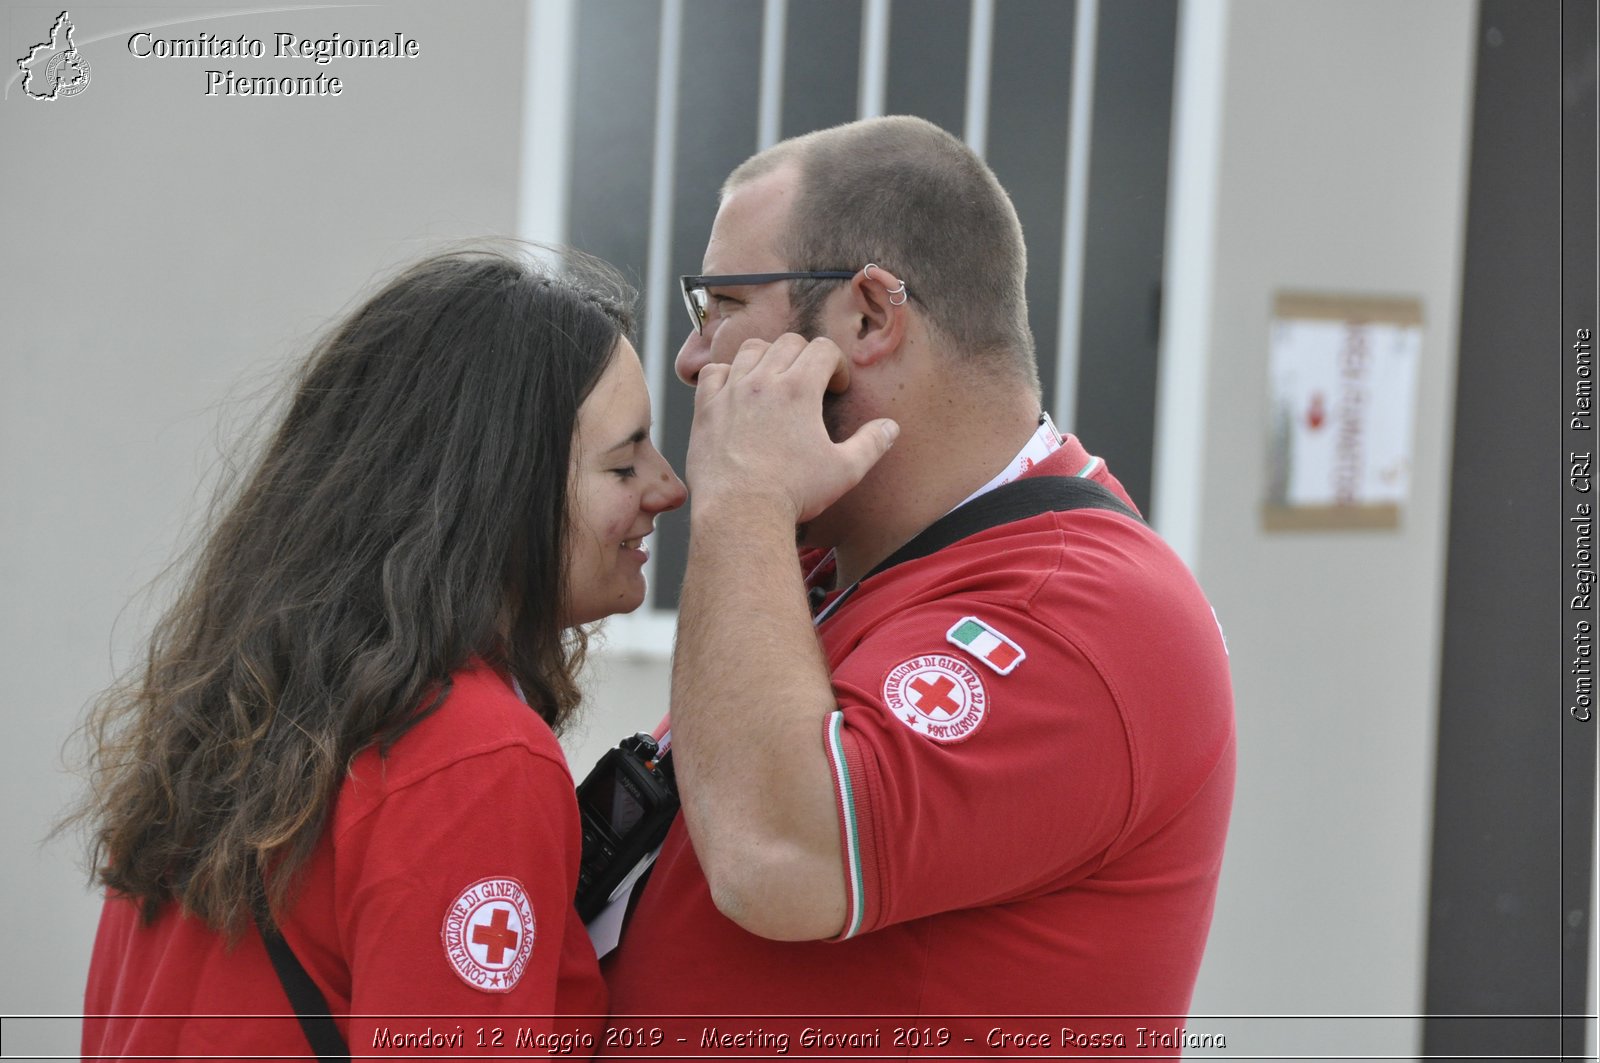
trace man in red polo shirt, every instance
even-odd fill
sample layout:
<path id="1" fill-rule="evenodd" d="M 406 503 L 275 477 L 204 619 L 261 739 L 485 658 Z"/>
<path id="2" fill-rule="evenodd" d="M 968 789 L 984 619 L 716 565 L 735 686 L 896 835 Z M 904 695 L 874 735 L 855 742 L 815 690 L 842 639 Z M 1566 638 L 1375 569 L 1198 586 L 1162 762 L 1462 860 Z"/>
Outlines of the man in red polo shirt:
<path id="1" fill-rule="evenodd" d="M 1212 912 L 1233 788 L 1235 731 L 1225 647 L 1213 614 L 1187 568 L 1136 515 L 1099 508 L 1044 512 L 987 529 L 915 560 L 883 567 L 900 546 L 961 504 L 1020 477 L 1087 477 L 1132 506 L 1105 464 L 1043 416 L 1024 299 L 1025 252 L 1013 207 L 987 167 L 957 140 L 918 118 L 864 120 L 781 143 L 746 162 L 727 180 L 700 276 L 683 279 L 696 327 L 678 355 L 677 374 L 698 389 L 687 471 L 694 499 L 672 686 L 672 749 L 684 805 L 606 969 L 616 1029 L 646 1031 L 620 1051 L 828 1052 L 1110 1050 L 1148 1056 L 1178 1047 Z M 804 572 L 794 564 L 795 528 L 813 553 Z"/>

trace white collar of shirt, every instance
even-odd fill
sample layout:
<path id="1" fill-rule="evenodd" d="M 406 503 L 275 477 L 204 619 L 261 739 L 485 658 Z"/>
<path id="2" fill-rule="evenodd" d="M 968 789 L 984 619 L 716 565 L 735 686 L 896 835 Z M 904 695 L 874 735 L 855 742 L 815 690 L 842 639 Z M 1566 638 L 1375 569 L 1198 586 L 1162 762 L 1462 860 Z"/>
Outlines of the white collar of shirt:
<path id="1" fill-rule="evenodd" d="M 1020 477 L 1063 445 L 1062 437 L 1048 414 L 1043 413 L 1038 428 L 1022 448 L 995 477 L 963 500 L 961 505 Z"/>

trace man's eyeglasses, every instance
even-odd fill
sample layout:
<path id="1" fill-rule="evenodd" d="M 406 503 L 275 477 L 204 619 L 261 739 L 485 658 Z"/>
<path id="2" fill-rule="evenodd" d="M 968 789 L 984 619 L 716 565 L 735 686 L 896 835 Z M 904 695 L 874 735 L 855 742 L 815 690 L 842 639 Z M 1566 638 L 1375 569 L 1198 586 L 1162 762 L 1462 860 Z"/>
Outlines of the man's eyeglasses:
<path id="1" fill-rule="evenodd" d="M 854 277 L 857 270 L 823 270 L 811 271 L 726 275 L 682 276 L 680 282 L 685 304 L 697 333 L 701 332 L 706 321 L 708 303 L 707 288 L 714 286 L 737 286 L 766 284 L 786 280 L 805 280 L 848 279 Z"/>

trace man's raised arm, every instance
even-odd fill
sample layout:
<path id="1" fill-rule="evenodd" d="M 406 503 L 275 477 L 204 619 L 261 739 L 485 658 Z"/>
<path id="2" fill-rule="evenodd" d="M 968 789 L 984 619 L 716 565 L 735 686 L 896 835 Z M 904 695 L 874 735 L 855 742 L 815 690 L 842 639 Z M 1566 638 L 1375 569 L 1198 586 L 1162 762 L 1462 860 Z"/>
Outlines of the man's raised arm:
<path id="1" fill-rule="evenodd" d="M 795 529 L 855 485 L 892 445 L 899 428 L 887 418 L 870 422 L 841 444 L 830 440 L 821 416 L 823 393 L 845 362 L 834 343 L 787 334 L 772 344 L 749 340 L 730 365 L 709 365 L 700 372 L 686 472 L 692 490 L 691 541 L 680 607 L 672 684 L 673 747 L 687 827 L 719 910 L 746 929 L 765 937 L 796 941 L 834 936 L 844 927 L 846 897 L 834 787 L 823 745 L 824 720 L 836 707 L 826 662 L 817 643 L 795 554 Z"/>

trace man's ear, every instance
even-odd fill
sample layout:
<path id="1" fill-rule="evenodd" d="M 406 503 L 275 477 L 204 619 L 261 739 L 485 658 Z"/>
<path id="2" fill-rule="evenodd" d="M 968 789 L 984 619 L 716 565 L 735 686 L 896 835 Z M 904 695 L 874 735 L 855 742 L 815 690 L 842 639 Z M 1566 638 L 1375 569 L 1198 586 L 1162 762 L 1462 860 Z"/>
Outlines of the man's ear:
<path id="1" fill-rule="evenodd" d="M 904 342 L 909 322 L 909 298 L 904 282 L 881 266 L 869 264 L 850 281 L 851 310 L 855 327 L 854 348 L 850 353 L 853 363 L 862 366 L 872 365 L 896 352 Z"/>

